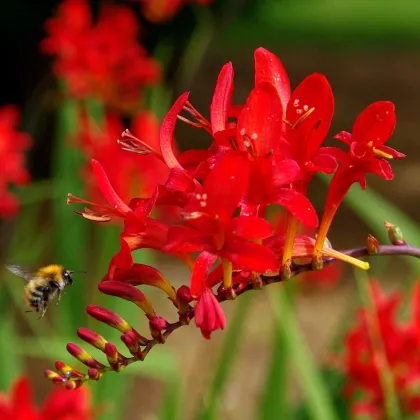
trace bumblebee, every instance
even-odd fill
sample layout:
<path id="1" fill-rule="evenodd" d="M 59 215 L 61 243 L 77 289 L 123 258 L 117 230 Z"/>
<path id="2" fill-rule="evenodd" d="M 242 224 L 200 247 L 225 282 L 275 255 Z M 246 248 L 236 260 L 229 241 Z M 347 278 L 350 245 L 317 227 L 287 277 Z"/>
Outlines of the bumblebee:
<path id="1" fill-rule="evenodd" d="M 60 265 L 51 264 L 41 268 L 34 272 L 17 265 L 6 265 L 6 268 L 15 275 L 22 278 L 27 282 L 24 288 L 24 296 L 26 304 L 31 309 L 26 312 L 36 312 L 41 314 L 40 319 L 44 316 L 47 310 L 49 304 L 56 296 L 59 302 L 65 288 L 73 283 L 72 274 L 76 271 L 71 271 Z"/>

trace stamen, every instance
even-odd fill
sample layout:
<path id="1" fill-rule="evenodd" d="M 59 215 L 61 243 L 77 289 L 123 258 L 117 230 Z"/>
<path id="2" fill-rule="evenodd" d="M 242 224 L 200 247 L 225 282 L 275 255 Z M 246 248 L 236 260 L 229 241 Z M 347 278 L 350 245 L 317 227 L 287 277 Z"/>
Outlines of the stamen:
<path id="1" fill-rule="evenodd" d="M 123 132 L 117 142 L 121 147 L 121 149 L 127 151 L 143 155 L 152 154 L 156 155 L 156 156 L 160 157 L 160 154 L 152 147 L 132 134 L 127 128 Z"/>
<path id="2" fill-rule="evenodd" d="M 380 150 L 373 147 L 372 149 L 375 155 L 378 157 L 389 159 L 393 159 L 393 156 Z"/>
<path id="3" fill-rule="evenodd" d="M 292 128 L 295 128 L 302 122 L 311 114 L 314 112 L 315 108 L 316 107 L 313 107 L 310 109 L 297 120 L 292 126 Z"/>

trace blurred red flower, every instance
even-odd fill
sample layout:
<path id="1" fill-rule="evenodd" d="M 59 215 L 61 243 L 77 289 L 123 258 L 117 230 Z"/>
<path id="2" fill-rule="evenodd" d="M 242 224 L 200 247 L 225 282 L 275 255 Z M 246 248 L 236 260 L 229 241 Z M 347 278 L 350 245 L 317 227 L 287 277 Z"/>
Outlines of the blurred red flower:
<path id="1" fill-rule="evenodd" d="M 86 0 L 64 0 L 59 7 L 57 16 L 49 19 L 45 25 L 48 36 L 41 44 L 41 48 L 44 53 L 58 56 L 54 68 L 56 75 L 66 81 L 68 90 L 72 96 L 79 97 L 96 96 L 108 105 L 120 110 L 129 111 L 138 106 L 142 87 L 157 82 L 160 77 L 160 66 L 153 58 L 149 57 L 146 51 L 138 42 L 139 30 L 139 25 L 135 15 L 131 9 L 125 6 L 106 3 L 101 7 L 97 21 L 93 22 L 92 16 L 89 4 Z"/>
<path id="2" fill-rule="evenodd" d="M 21 377 L 15 382 L 10 396 L 0 394 L 0 420 L 93 420 L 94 418 L 92 411 L 90 394 L 88 388 L 78 389 L 73 392 L 68 392 L 65 388 L 59 387 L 55 387 L 47 397 L 41 407 L 36 407 L 33 402 L 32 388 L 29 379 L 25 377 Z"/>
<path id="3" fill-rule="evenodd" d="M 201 5 L 206 5 L 210 4 L 213 0 L 131 0 L 142 3 L 142 12 L 145 17 L 150 21 L 155 23 L 160 22 L 166 21 L 170 19 L 175 15 L 187 4 L 195 3 Z"/>
<path id="4" fill-rule="evenodd" d="M 18 209 L 19 204 L 17 198 L 7 190 L 10 184 L 21 185 L 27 183 L 30 178 L 29 174 L 25 166 L 25 159 L 24 152 L 28 150 L 31 144 L 31 137 L 25 133 L 16 131 L 20 116 L 19 111 L 14 105 L 7 105 L 0 108 L 0 165 L 1 169 L 0 176 L 0 217 L 6 217 L 14 215 Z"/>
<path id="5" fill-rule="evenodd" d="M 413 296 L 411 318 L 404 322 L 399 320 L 397 311 L 401 301 L 401 296 L 397 293 L 388 296 L 380 289 L 379 285 L 374 283 L 370 290 L 374 303 L 374 310 L 367 312 L 362 310 L 355 325 L 346 335 L 343 361 L 346 380 L 345 393 L 355 400 L 352 412 L 359 412 L 362 406 L 365 412 L 380 413 L 375 418 L 384 418 L 384 396 L 379 373 L 384 369 L 377 354 L 376 346 L 372 343 L 372 339 L 381 341 L 397 394 L 402 412 L 406 415 L 416 416 L 420 414 L 420 354 L 418 350 L 420 343 L 420 283 L 416 286 Z M 378 320 L 378 330 L 377 337 L 373 335 L 369 325 L 374 318 Z"/>

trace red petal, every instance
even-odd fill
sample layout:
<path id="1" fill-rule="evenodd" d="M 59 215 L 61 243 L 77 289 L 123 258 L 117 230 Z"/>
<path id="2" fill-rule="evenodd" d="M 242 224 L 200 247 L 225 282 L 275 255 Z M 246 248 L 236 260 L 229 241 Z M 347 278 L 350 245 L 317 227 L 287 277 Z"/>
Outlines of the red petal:
<path id="1" fill-rule="evenodd" d="M 335 139 L 343 142 L 349 145 L 350 145 L 353 140 L 353 138 L 352 134 L 346 131 L 341 131 L 333 137 Z"/>
<path id="2" fill-rule="evenodd" d="M 314 166 L 314 170 L 317 172 L 322 172 L 328 174 L 330 174 L 334 172 L 337 168 L 337 159 L 329 154 L 326 154 L 324 149 L 327 149 L 325 148 L 320 148 L 318 154 L 313 158 L 312 162 Z"/>
<path id="3" fill-rule="evenodd" d="M 233 214 L 246 190 L 249 176 L 249 167 L 247 158 L 242 152 L 230 152 L 221 159 L 207 177 L 204 183 L 203 190 L 203 194 L 208 194 L 205 200 L 203 196 L 203 203 L 206 203 L 202 210 L 208 211 L 217 216 L 223 221 L 227 221 Z"/>
<path id="4" fill-rule="evenodd" d="M 385 180 L 391 180 L 395 177 L 393 173 L 392 168 L 388 160 L 384 159 L 380 158 L 382 159 L 375 159 L 370 161 L 369 167 L 369 171 L 373 173 L 375 173 Z"/>
<path id="5" fill-rule="evenodd" d="M 103 195 L 110 205 L 123 216 L 129 213 L 133 213 L 130 207 L 124 203 L 121 199 L 117 194 L 111 185 L 105 171 L 98 161 L 92 159 L 91 164 L 99 187 Z"/>
<path id="6" fill-rule="evenodd" d="M 231 261 L 236 267 L 247 270 L 254 271 L 261 273 L 265 273 L 269 271 L 276 272 L 279 268 L 279 263 L 273 252 L 266 247 L 262 245 L 250 242 L 246 242 L 238 240 L 229 240 L 225 245 L 220 255 Z"/>
<path id="7" fill-rule="evenodd" d="M 132 204 L 134 204 L 134 210 L 135 214 L 138 219 L 143 221 L 149 216 L 153 209 L 155 205 L 156 201 L 158 197 L 158 188 L 156 188 L 153 195 L 150 197 L 145 199 L 139 198 L 134 200 L 134 202 L 132 199 Z"/>
<path id="8" fill-rule="evenodd" d="M 256 49 L 254 54 L 255 66 L 255 87 L 259 87 L 263 83 L 267 82 L 273 85 L 277 91 L 283 107 L 283 111 L 285 111 L 291 92 L 289 79 L 285 69 L 277 56 L 262 47 Z"/>
<path id="9" fill-rule="evenodd" d="M 213 264 L 217 259 L 217 255 L 204 251 L 200 253 L 200 254 L 195 261 L 191 277 L 191 281 L 190 290 L 191 294 L 194 298 L 198 298 L 205 290 L 207 288 L 206 283 L 207 278 L 211 268 Z"/>
<path id="10" fill-rule="evenodd" d="M 298 162 L 302 164 L 311 159 L 323 142 L 329 130 L 334 110 L 334 99 L 332 91 L 327 79 L 321 74 L 315 73 L 305 78 L 293 92 L 287 107 L 286 117 L 287 121 L 293 125 L 297 124 L 295 128 L 287 127 L 287 138 L 292 142 L 292 146 L 295 150 L 295 156 L 299 157 Z M 302 116 L 312 108 L 315 108 L 312 113 L 298 123 Z"/>
<path id="11" fill-rule="evenodd" d="M 272 234 L 272 227 L 270 223 L 264 219 L 259 217 L 253 216 L 240 216 L 232 219 L 229 225 L 228 229 L 228 233 L 230 233 L 245 239 L 251 240 L 258 239 L 262 239 L 266 238 Z"/>
<path id="12" fill-rule="evenodd" d="M 214 242 L 211 236 L 205 235 L 199 231 L 185 226 L 171 226 L 168 231 L 167 241 L 163 249 L 166 252 L 186 253 L 202 251 L 204 249 L 210 247 L 215 248 Z"/>
<path id="13" fill-rule="evenodd" d="M 195 319 L 196 325 L 200 328 L 202 333 L 205 338 L 210 339 L 211 333 L 217 329 L 224 329 L 226 325 L 226 319 L 222 308 L 210 288 L 207 287 L 199 298 L 195 307 Z"/>
<path id="14" fill-rule="evenodd" d="M 233 93 L 234 85 L 233 83 L 234 73 L 233 67 L 231 61 L 223 66 L 218 78 L 210 109 L 211 117 L 211 126 L 213 135 L 218 132 L 225 130 L 228 118 L 228 112 L 231 106 L 231 102 Z"/>
<path id="15" fill-rule="evenodd" d="M 411 319 L 412 319 L 417 331 L 420 331 L 420 283 L 416 283 L 416 284 L 412 293 L 413 296 L 412 301 L 412 305 L 411 312 L 412 310 L 412 315 Z"/>
<path id="16" fill-rule="evenodd" d="M 131 284 L 132 286 L 143 285 L 149 285 L 161 289 L 169 295 L 175 298 L 175 294 L 172 287 L 168 282 L 161 272 L 154 267 L 142 264 L 134 264 L 131 268 L 125 269 L 117 269 L 112 280 Z M 102 282 L 110 280 L 109 276 L 105 276 Z"/>
<path id="17" fill-rule="evenodd" d="M 28 378 L 22 377 L 15 382 L 12 393 L 11 410 L 12 414 L 11 418 L 18 420 L 38 420 L 38 414 L 36 408 L 33 403 L 33 396 L 31 384 Z"/>
<path id="18" fill-rule="evenodd" d="M 283 119 L 282 121 L 283 109 L 280 99 L 276 91 L 272 85 L 266 83 L 260 85 L 252 90 L 248 98 L 245 106 L 239 117 L 237 127 L 237 140 L 240 149 L 246 150 L 250 147 L 245 143 L 251 143 L 253 148 L 253 153 L 257 156 L 264 156 L 277 150 L 283 127 Z"/>
<path id="19" fill-rule="evenodd" d="M 287 185 L 295 182 L 302 179 L 302 173 L 299 166 L 296 161 L 289 159 L 278 162 L 274 162 L 272 169 L 272 182 L 275 187 L 279 187 Z"/>
<path id="20" fill-rule="evenodd" d="M 71 392 L 61 387 L 56 387 L 48 396 L 45 402 L 44 402 L 42 411 L 40 415 L 35 418 L 38 419 L 57 419 L 55 420 L 64 419 L 75 419 L 86 420 L 91 418 L 92 407 L 91 402 L 91 395 L 88 388 L 86 387 L 79 388 Z M 30 419 L 25 417 L 25 419 L 31 420 Z"/>
<path id="21" fill-rule="evenodd" d="M 184 106 L 188 99 L 189 93 L 188 91 L 180 96 L 169 111 L 164 118 L 161 126 L 160 135 L 160 144 L 162 156 L 166 165 L 170 168 L 178 168 L 183 169 L 178 161 L 175 156 L 173 148 L 173 142 L 174 132 L 178 114 L 182 111 Z"/>
<path id="22" fill-rule="evenodd" d="M 365 110 L 360 113 L 355 122 L 352 129 L 352 133 L 355 141 L 364 143 L 373 142 L 375 147 L 384 143 L 390 138 L 394 130 L 396 122 L 395 107 L 392 102 L 384 101 L 380 101 L 370 104 Z"/>
<path id="23" fill-rule="evenodd" d="M 187 150 L 183 152 L 178 156 L 178 160 L 180 164 L 181 165 L 185 168 L 187 169 L 190 167 L 195 167 L 197 166 L 211 156 L 211 154 L 209 150 L 205 150 L 191 149 L 192 150 Z"/>
<path id="24" fill-rule="evenodd" d="M 193 180 L 188 174 L 186 170 L 178 168 L 174 168 L 170 171 L 167 182 L 165 184 L 165 188 L 171 190 L 178 192 L 192 192 L 196 189 L 196 185 Z"/>
<path id="25" fill-rule="evenodd" d="M 302 223 L 309 227 L 316 227 L 318 224 L 318 218 L 316 212 L 311 203 L 304 195 L 294 190 L 282 188 L 275 191 L 273 195 L 271 196 L 270 203 L 275 204 L 279 204 L 286 208 L 289 212 L 299 219 Z"/>

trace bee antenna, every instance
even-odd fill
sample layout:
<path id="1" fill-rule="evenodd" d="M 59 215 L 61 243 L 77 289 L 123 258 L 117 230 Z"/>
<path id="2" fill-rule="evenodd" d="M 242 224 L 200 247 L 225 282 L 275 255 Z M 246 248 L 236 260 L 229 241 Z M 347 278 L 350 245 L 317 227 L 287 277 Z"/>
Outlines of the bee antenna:
<path id="1" fill-rule="evenodd" d="M 87 271 L 77 270 L 69 270 L 69 272 L 70 274 L 75 273 L 87 273 Z"/>

